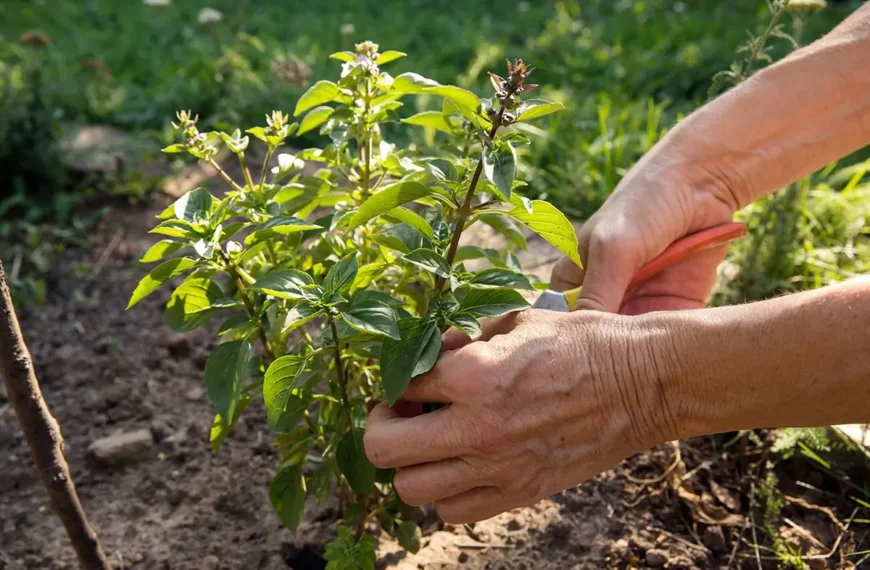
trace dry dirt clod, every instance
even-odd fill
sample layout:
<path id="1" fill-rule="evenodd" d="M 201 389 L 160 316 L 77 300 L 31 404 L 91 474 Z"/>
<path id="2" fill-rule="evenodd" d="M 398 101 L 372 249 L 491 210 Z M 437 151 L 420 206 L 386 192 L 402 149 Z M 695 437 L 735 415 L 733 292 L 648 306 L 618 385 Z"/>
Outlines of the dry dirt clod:
<path id="1" fill-rule="evenodd" d="M 721 526 L 708 526 L 705 530 L 702 539 L 703 544 L 708 547 L 711 551 L 719 553 L 727 551 L 727 543 L 723 532 Z"/>
<path id="2" fill-rule="evenodd" d="M 646 552 L 646 564 L 655 568 L 662 567 L 670 560 L 667 551 L 659 549 L 652 549 Z"/>
<path id="3" fill-rule="evenodd" d="M 147 458 L 153 446 L 154 440 L 150 429 L 146 428 L 133 431 L 116 434 L 95 440 L 88 448 L 88 452 L 100 463 L 107 465 L 119 465 L 132 463 Z"/>

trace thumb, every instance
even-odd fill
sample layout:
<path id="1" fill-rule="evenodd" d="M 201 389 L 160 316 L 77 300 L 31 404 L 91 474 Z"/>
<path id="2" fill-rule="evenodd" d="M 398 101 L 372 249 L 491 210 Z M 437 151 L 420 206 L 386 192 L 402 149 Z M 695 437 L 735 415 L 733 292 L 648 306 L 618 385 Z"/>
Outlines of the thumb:
<path id="1" fill-rule="evenodd" d="M 629 284 L 638 265 L 630 247 L 625 247 L 623 243 L 611 240 L 591 239 L 587 252 L 586 270 L 580 296 L 575 305 L 574 310 L 589 310 L 612 313 L 618 313 Z"/>

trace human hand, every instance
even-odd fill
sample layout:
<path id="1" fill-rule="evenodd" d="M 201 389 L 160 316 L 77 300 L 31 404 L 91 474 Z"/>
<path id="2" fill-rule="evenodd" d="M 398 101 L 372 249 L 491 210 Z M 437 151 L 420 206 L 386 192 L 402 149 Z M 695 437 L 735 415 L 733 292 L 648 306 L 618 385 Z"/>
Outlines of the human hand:
<path id="1" fill-rule="evenodd" d="M 551 274 L 551 288 L 562 291 L 583 285 L 575 308 L 625 314 L 639 314 L 652 311 L 700 308 L 704 305 L 715 281 L 717 266 L 723 259 L 728 246 L 715 247 L 674 266 L 629 290 L 628 286 L 636 271 L 675 241 L 689 234 L 729 222 L 738 206 L 727 186 L 735 183 L 702 171 L 697 165 L 682 167 L 683 163 L 666 144 L 649 154 L 625 177 L 602 207 L 584 225 L 578 235 L 580 256 L 586 266 L 582 270 L 567 258 L 558 261 Z"/>
<path id="2" fill-rule="evenodd" d="M 483 520 L 517 507 L 528 506 L 602 472 L 632 454 L 669 439 L 673 416 L 663 406 L 660 366 L 669 358 L 637 331 L 637 320 L 594 312 L 569 314 L 530 309 L 486 322 L 481 339 L 473 342 L 454 329 L 445 334 L 445 351 L 432 371 L 413 380 L 393 409 L 381 402 L 369 415 L 364 446 L 371 463 L 382 468 L 397 468 L 393 483 L 401 499 L 412 506 L 433 503 L 443 521 L 459 524 Z M 418 413 L 422 401 L 449 404 L 429 414 Z"/>

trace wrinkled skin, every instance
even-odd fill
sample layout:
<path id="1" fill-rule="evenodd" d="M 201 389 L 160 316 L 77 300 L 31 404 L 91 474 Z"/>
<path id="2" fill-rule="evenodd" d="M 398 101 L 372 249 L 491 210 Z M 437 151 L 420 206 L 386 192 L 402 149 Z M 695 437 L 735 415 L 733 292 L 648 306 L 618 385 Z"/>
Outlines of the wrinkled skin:
<path id="1" fill-rule="evenodd" d="M 652 365 L 642 351 L 631 351 L 626 341 L 630 332 L 631 318 L 599 314 L 566 314 L 531 309 L 487 322 L 481 339 L 474 342 L 454 330 L 445 335 L 445 351 L 432 371 L 413 380 L 402 399 L 392 409 L 382 402 L 370 413 L 364 442 L 369 459 L 378 467 L 398 467 L 393 483 L 402 500 L 415 506 L 433 502 L 440 518 L 450 523 L 467 523 L 486 519 L 513 508 L 530 505 L 597 474 L 663 437 L 659 426 L 648 423 L 654 415 L 638 412 L 656 391 Z M 439 402 L 451 404 L 432 413 L 419 414 L 421 402 Z"/>

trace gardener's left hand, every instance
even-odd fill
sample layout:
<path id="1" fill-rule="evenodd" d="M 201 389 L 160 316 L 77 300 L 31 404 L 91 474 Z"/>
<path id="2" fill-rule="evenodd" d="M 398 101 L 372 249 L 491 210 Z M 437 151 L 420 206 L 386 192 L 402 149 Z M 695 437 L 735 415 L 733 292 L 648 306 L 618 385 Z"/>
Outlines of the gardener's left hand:
<path id="1" fill-rule="evenodd" d="M 445 335 L 445 351 L 432 371 L 413 380 L 400 401 L 392 408 L 382 403 L 371 412 L 366 428 L 365 445 L 368 458 L 379 468 L 398 468 L 393 483 L 400 497 L 411 506 L 433 503 L 443 521 L 458 524 L 483 520 L 517 507 L 528 506 L 602 472 L 630 455 L 669 439 L 673 415 L 662 407 L 661 368 L 669 359 L 643 335 L 635 334 L 633 318 L 594 312 L 561 313 L 531 309 L 486 322 L 481 339 L 473 342 L 453 329 Z M 439 402 L 450 404 L 429 414 L 419 414 L 419 402 Z"/>

